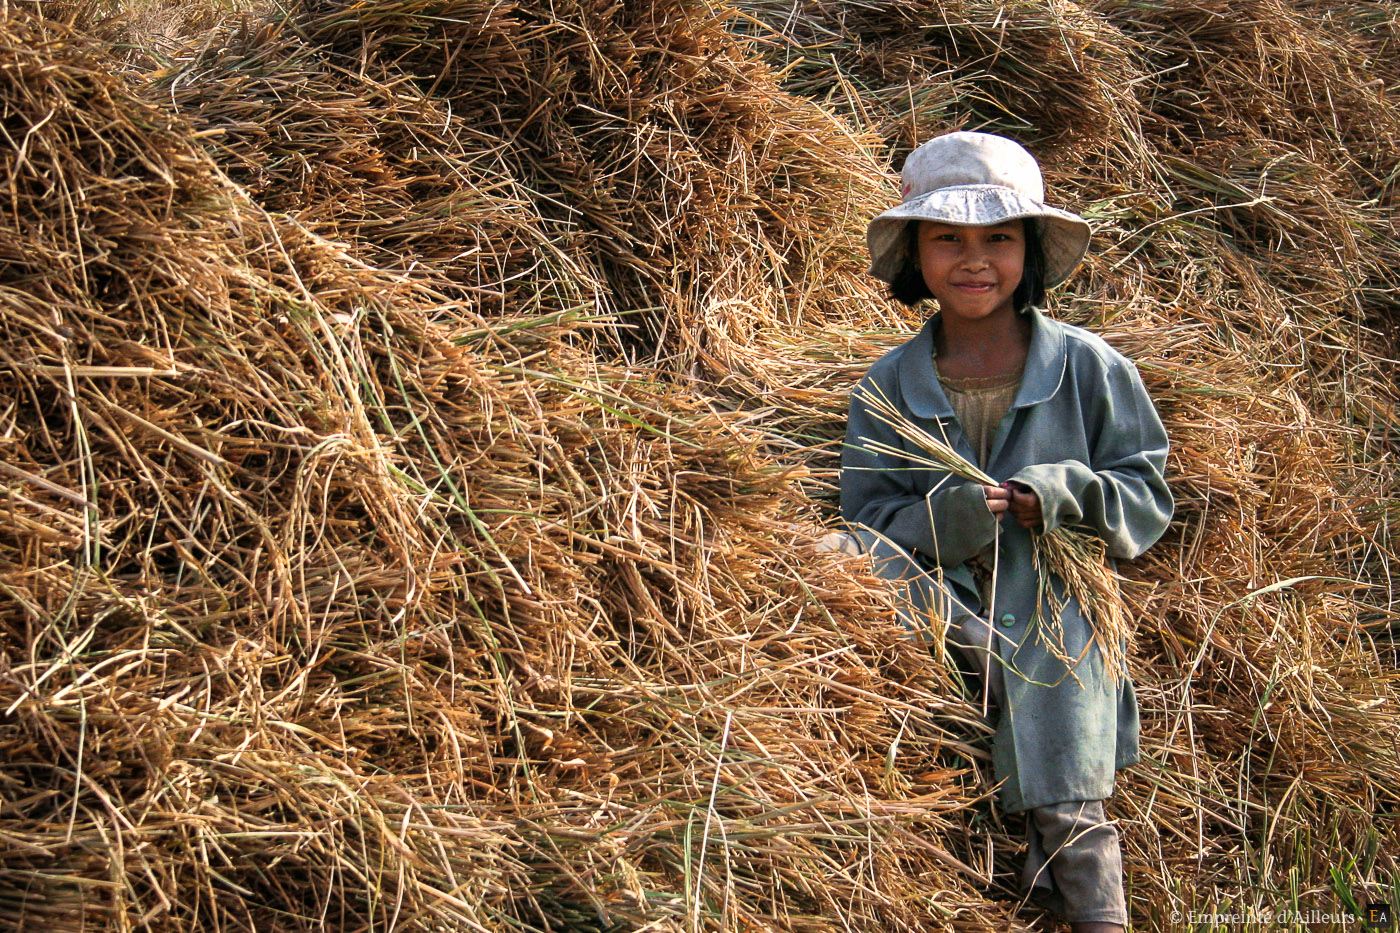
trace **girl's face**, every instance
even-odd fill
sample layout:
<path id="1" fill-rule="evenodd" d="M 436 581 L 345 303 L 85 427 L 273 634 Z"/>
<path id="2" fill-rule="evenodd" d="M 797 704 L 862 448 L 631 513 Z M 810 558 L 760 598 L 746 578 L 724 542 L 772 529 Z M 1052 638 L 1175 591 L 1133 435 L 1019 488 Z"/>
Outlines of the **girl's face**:
<path id="1" fill-rule="evenodd" d="M 1023 276 L 1026 243 L 1023 221 L 1016 219 L 993 226 L 968 226 L 921 220 L 917 235 L 918 259 L 922 276 L 944 314 L 978 321 L 1000 312 L 1014 312 L 1013 296 Z"/>

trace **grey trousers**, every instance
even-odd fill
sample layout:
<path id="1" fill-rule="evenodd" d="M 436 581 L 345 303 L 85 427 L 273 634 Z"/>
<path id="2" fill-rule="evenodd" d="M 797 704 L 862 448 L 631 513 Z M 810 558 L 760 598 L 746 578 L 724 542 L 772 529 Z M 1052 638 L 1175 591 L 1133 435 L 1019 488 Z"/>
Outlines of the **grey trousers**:
<path id="1" fill-rule="evenodd" d="M 1069 922 L 1099 921 L 1127 925 L 1127 914 L 1122 875 L 1121 847 L 1116 827 L 1107 820 L 1102 801 L 1072 801 L 1031 809 L 1027 821 L 1028 853 L 1021 880 L 1021 892 Z"/>
<path id="2" fill-rule="evenodd" d="M 1021 878 L 1021 893 L 1070 922 L 1097 921 L 1127 925 L 1120 844 L 1117 830 L 1106 818 L 1102 801 L 1069 801 L 1032 809 L 1027 815 L 1028 854 Z M 861 528 L 854 534 L 832 533 L 819 545 L 824 549 L 869 555 L 877 575 L 901 585 L 897 590 L 899 617 L 913 636 L 928 642 L 941 627 L 944 640 L 961 654 L 980 678 L 993 720 L 1004 701 L 1004 675 L 992 641 L 998 634 L 979 613 L 981 607 L 963 601 L 921 567 L 906 551 Z"/>

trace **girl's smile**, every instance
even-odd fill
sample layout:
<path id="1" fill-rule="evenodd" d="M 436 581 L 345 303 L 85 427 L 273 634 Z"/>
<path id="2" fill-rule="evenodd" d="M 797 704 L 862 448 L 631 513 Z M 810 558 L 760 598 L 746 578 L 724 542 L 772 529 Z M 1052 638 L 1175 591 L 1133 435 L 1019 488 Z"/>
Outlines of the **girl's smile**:
<path id="1" fill-rule="evenodd" d="M 932 221 L 920 221 L 917 235 L 918 261 L 922 277 L 944 313 L 970 320 L 981 320 L 1003 310 L 1014 310 L 1013 297 L 1023 275 L 1026 248 L 1024 224 L 1017 219 L 992 226 L 959 225 Z"/>

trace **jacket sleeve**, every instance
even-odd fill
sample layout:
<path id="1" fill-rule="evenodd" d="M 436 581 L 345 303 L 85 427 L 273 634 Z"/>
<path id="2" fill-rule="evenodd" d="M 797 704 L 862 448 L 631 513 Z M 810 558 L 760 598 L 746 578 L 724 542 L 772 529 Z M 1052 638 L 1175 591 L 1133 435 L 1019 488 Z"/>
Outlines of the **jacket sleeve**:
<path id="1" fill-rule="evenodd" d="M 1164 532 L 1175 508 L 1164 475 L 1168 446 L 1166 432 L 1133 364 L 1121 356 L 1107 367 L 1103 385 L 1086 400 L 1085 411 L 1096 423 L 1086 426 L 1090 445 L 1090 463 L 1072 459 L 1026 467 L 1011 478 L 1033 488 L 1040 498 L 1045 532 L 1063 525 L 1089 525 L 1105 541 L 1110 557 L 1132 560 L 1153 544 Z"/>
<path id="2" fill-rule="evenodd" d="M 848 524 L 863 525 L 908 550 L 916 551 L 929 561 L 948 568 L 961 564 L 993 542 L 996 522 L 980 486 L 942 471 L 931 470 L 897 455 L 871 450 L 872 442 L 901 450 L 909 447 L 890 426 L 872 415 L 862 399 L 874 383 L 868 375 L 852 393 L 840 478 L 842 516 Z M 885 392 L 901 406 L 894 393 Z"/>

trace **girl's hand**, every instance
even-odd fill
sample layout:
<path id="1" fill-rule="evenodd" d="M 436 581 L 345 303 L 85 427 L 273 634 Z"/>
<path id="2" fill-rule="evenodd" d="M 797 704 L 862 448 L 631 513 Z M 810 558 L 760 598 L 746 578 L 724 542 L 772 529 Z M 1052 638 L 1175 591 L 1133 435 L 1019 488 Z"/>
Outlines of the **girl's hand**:
<path id="1" fill-rule="evenodd" d="M 999 522 L 1002 515 L 1012 506 L 1012 491 L 1005 486 L 985 485 L 983 487 L 989 509 L 996 517 Z"/>
<path id="2" fill-rule="evenodd" d="M 1034 530 L 1042 524 L 1041 503 L 1037 494 L 1031 487 L 1019 482 L 1008 481 L 1000 487 L 1009 497 L 1007 508 L 1018 523 L 1028 530 Z"/>

